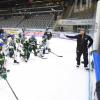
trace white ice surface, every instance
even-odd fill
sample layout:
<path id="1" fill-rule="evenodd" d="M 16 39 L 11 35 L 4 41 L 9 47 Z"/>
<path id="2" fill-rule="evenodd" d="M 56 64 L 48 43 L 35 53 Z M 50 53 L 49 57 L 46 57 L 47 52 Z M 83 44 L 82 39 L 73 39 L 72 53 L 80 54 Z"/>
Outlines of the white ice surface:
<path id="1" fill-rule="evenodd" d="M 78 69 L 75 67 L 76 63 L 76 41 L 60 39 L 55 38 L 50 40 L 50 47 L 52 51 L 59 55 L 63 55 L 63 57 L 61 58 L 54 55 L 50 53 L 51 54 L 46 55 L 48 59 L 43 59 L 36 57 L 32 54 L 30 59 L 27 63 L 20 61 L 20 64 L 13 64 L 13 60 L 9 58 L 6 65 L 8 69 L 12 70 L 8 74 L 8 80 L 15 92 L 19 99 L 20 100 L 88 100 L 88 72 L 84 70 L 83 65 Z M 0 79 L 0 100 L 16 100 L 14 96 L 9 88 L 5 80 Z"/>

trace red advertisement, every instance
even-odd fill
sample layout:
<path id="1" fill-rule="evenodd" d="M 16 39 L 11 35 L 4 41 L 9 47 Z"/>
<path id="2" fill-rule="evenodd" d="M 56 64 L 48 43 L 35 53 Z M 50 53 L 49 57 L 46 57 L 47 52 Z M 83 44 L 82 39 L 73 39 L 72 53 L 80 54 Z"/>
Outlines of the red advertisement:
<path id="1" fill-rule="evenodd" d="M 34 35 L 36 37 L 42 37 L 44 33 L 45 32 L 36 32 L 28 31 L 24 33 L 26 37 L 27 36 L 31 36 Z"/>

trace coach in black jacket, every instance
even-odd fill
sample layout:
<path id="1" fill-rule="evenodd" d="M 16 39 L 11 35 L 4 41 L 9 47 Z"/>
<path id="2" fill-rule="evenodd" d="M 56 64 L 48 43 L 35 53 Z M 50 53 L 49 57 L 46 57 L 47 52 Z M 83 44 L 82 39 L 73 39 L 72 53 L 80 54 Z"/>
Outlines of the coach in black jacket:
<path id="1" fill-rule="evenodd" d="M 77 67 L 81 66 L 80 65 L 80 59 L 82 54 L 83 54 L 84 62 L 84 66 L 86 69 L 87 71 L 88 69 L 88 65 L 87 67 L 88 63 L 88 48 L 90 48 L 93 43 L 93 39 L 88 35 L 86 33 L 84 28 L 81 28 L 80 30 L 80 34 L 79 34 L 75 36 L 70 36 L 66 35 L 66 37 L 74 39 L 77 39 L 77 51 L 76 49 L 77 56 L 76 61 L 77 59 Z"/>

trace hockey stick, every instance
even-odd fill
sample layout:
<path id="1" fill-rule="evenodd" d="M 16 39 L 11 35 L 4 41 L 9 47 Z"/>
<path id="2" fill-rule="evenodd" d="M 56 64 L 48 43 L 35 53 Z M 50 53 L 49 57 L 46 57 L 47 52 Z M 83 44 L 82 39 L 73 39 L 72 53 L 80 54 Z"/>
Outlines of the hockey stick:
<path id="1" fill-rule="evenodd" d="M 17 100 L 19 100 L 14 91 L 9 83 L 7 79 L 5 79 L 9 87 L 14 95 L 16 99 Z"/>
<path id="2" fill-rule="evenodd" d="M 49 58 L 42 57 L 37 55 L 37 57 L 41 58 L 42 59 L 47 59 Z M 34 54 L 34 52 L 31 53 Z"/>
<path id="3" fill-rule="evenodd" d="M 51 51 L 49 52 L 51 53 L 58 57 L 64 57 L 59 55 L 58 55 Z"/>

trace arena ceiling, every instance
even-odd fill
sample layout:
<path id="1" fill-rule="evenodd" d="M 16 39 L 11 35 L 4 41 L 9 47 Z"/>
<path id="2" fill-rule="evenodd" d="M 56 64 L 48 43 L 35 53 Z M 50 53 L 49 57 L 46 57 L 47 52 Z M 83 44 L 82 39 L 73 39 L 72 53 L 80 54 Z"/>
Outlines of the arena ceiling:
<path id="1" fill-rule="evenodd" d="M 37 5 L 46 4 L 55 3 L 53 4 L 58 3 L 59 4 L 65 0 L 0 0 L 0 9 L 2 9 L 6 8 L 4 9 L 8 8 L 12 8 L 15 7 L 13 8 L 18 7 L 29 7 L 33 5 Z M 69 0 L 67 0 L 67 1 L 68 1 Z"/>
<path id="2" fill-rule="evenodd" d="M 43 10 L 45 12 L 54 12 L 54 10 L 59 11 L 57 10 L 62 11 L 63 7 L 64 6 L 60 6 L 63 5 L 64 1 L 67 1 L 65 0 L 0 0 L 0 16 L 8 15 L 6 16 L 11 15 L 19 15 L 26 14 L 30 14 L 34 13 L 38 11 L 38 13 L 42 11 L 43 14 Z"/>
<path id="3" fill-rule="evenodd" d="M 51 13 L 51 10 L 53 11 L 53 10 L 57 10 L 55 11 L 59 10 L 63 10 L 65 2 L 67 5 L 70 5 L 71 1 L 72 3 L 76 1 L 74 0 L 0 0 L 0 16 L 4 15 L 19 14 L 19 15 L 22 14 L 28 14 L 26 13 L 30 14 L 34 13 L 32 12 L 39 10 L 37 11 L 41 11 L 40 8 L 42 7 L 46 7 L 41 10 L 45 11 L 50 11 Z M 54 7 L 54 8 L 52 6 L 58 6 L 57 9 Z M 98 1 L 96 0 L 91 0 L 94 1 Z M 36 8 L 41 7 L 38 9 Z M 49 8 L 45 8 L 48 7 L 49 7 Z M 51 8 L 52 8 L 54 9 L 52 9 Z M 48 9 L 50 10 L 47 10 Z"/>
<path id="4" fill-rule="evenodd" d="M 0 9 L 4 8 L 2 9 L 6 8 L 4 9 L 8 8 L 12 8 L 15 7 L 13 8 L 18 7 L 29 7 L 33 5 L 33 6 L 36 5 L 41 5 L 42 4 L 49 5 L 50 3 L 53 4 L 51 3 L 56 4 L 61 4 L 63 2 L 73 2 L 74 1 L 75 3 L 75 0 L 0 0 Z M 97 0 L 91 0 L 94 1 L 99 1 Z"/>

